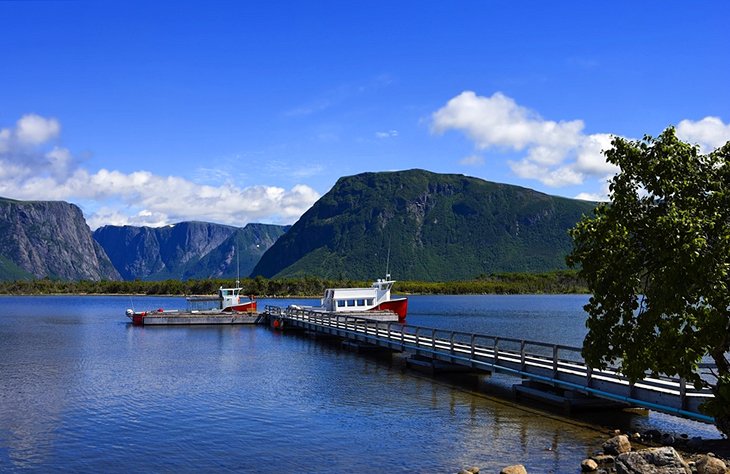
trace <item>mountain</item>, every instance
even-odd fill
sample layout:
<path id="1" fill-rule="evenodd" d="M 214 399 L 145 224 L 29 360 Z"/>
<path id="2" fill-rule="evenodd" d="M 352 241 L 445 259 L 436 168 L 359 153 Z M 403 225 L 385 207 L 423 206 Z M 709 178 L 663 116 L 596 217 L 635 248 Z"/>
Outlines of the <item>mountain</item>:
<path id="1" fill-rule="evenodd" d="M 281 226 L 258 224 L 249 224 L 243 228 L 203 222 L 183 222 L 173 225 L 159 228 L 127 226 L 102 226 L 94 232 L 94 237 L 104 249 L 114 265 L 125 280 L 141 279 L 146 280 L 179 279 L 221 277 L 232 277 L 236 275 L 236 263 L 231 250 L 238 246 L 242 274 L 247 275 L 263 253 L 287 229 Z"/>
<path id="2" fill-rule="evenodd" d="M 252 276 L 280 277 L 312 274 L 323 277 L 365 279 L 384 275 L 387 267 L 396 279 L 435 281 L 473 278 L 482 273 L 524 271 L 538 272 L 565 268 L 565 257 L 572 247 L 567 231 L 585 214 L 591 214 L 595 203 L 551 196 L 521 187 L 490 182 L 462 175 L 432 173 L 421 169 L 395 172 L 365 173 L 339 179 L 333 188 L 318 201 L 264 254 L 252 272 Z"/>
<path id="3" fill-rule="evenodd" d="M 234 278 L 239 275 L 244 277 L 249 275 L 263 254 L 288 230 L 290 226 L 271 225 L 267 224 L 251 223 L 242 228 L 237 229 L 234 233 L 213 250 L 185 270 L 182 279 L 229 278 Z"/>
<path id="4" fill-rule="evenodd" d="M 195 263 L 203 256 L 213 250 L 236 231 L 236 227 L 202 222 L 184 222 L 160 228 L 128 226 L 113 226 L 109 225 L 98 228 L 93 234 L 94 238 L 104 249 L 124 280 L 158 280 L 181 277 L 186 265 Z"/>
<path id="5" fill-rule="evenodd" d="M 119 280 L 120 276 L 103 250 L 94 239 L 80 209 L 75 205 L 59 201 L 19 201 L 0 198 L 0 280 L 11 280 L 49 277 L 67 280 Z"/>

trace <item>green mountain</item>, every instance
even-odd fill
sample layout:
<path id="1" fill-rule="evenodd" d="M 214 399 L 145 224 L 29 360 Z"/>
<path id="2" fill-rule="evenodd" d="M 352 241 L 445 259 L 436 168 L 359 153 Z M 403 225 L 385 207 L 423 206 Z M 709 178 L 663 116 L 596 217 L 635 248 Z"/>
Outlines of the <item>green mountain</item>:
<path id="1" fill-rule="evenodd" d="M 46 277 L 65 280 L 118 280 L 120 276 L 101 247 L 94 239 L 80 209 L 75 205 L 60 201 L 22 201 L 0 198 L 0 280 L 11 280 L 41 278 Z"/>
<path id="2" fill-rule="evenodd" d="M 367 279 L 385 275 L 387 266 L 395 279 L 435 281 L 473 278 L 481 274 L 524 271 L 539 272 L 566 268 L 564 259 L 572 246 L 567 232 L 583 215 L 592 213 L 595 203 L 551 196 L 521 187 L 490 182 L 462 175 L 438 174 L 422 170 L 396 172 L 366 173 L 339 179 L 335 186 L 309 209 L 262 257 L 252 272 L 251 276 L 280 277 L 310 275 L 333 278 Z"/>

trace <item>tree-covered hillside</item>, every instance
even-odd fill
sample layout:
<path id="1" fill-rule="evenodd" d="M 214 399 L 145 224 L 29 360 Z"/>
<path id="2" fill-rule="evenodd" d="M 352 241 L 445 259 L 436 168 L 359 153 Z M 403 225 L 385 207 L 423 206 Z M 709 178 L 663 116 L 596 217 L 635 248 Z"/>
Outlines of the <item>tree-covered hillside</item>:
<path id="1" fill-rule="evenodd" d="M 566 268 L 565 257 L 572 247 L 567 231 L 584 215 L 592 212 L 594 203 L 551 196 L 521 187 L 494 183 L 462 175 L 438 174 L 422 170 L 396 172 L 367 173 L 341 178 L 332 189 L 310 208 L 263 256 L 251 276 L 278 277 L 316 275 L 321 277 L 365 279 L 384 275 L 387 265 L 394 278 L 433 281 L 468 279 L 481 274 L 522 271 L 539 272 Z"/>

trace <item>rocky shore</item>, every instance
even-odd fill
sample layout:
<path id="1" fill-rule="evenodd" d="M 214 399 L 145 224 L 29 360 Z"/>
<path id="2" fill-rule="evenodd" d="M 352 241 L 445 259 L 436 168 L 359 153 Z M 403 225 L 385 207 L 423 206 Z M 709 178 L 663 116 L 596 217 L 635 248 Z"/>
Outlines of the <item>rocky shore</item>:
<path id="1" fill-rule="evenodd" d="M 712 446 L 700 438 L 690 438 L 685 435 L 676 436 L 652 430 L 643 433 L 623 434 L 617 429 L 603 445 L 601 449 L 575 467 L 584 473 L 605 474 L 730 474 L 728 458 L 730 454 L 730 442 L 722 441 L 714 446 L 722 450 L 719 455 L 708 451 Z M 503 467 L 499 474 L 528 474 L 528 468 L 521 463 Z M 478 465 L 459 470 L 458 474 L 476 474 L 480 472 Z"/>

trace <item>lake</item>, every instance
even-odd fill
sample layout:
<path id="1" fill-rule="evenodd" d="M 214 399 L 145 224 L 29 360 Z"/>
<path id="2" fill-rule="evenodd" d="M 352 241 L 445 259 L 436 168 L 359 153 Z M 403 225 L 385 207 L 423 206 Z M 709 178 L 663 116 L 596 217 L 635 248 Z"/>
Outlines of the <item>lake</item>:
<path id="1" fill-rule="evenodd" d="M 607 427 L 640 430 L 651 428 L 719 439 L 715 427 L 654 413 L 648 416 L 600 415 L 570 420 L 550 411 L 515 404 L 498 396 L 501 389 L 519 381 L 502 375 L 477 383 L 424 376 L 406 369 L 401 356 L 385 359 L 362 356 L 313 338 L 251 326 L 207 327 L 132 327 L 124 315 L 124 309 L 185 308 L 184 298 L 100 296 L 48 296 L 40 297 L 0 297 L 0 471 L 57 470 L 92 472 L 166 471 L 305 472 L 453 472 L 470 465 L 480 466 L 483 472 L 494 472 L 511 463 L 524 463 L 530 472 L 579 473 L 580 461 L 601 447 Z M 408 324 L 575 345 L 580 345 L 585 332 L 584 295 L 477 296 L 410 296 Z M 258 305 L 312 304 L 313 300 L 261 300 Z"/>

